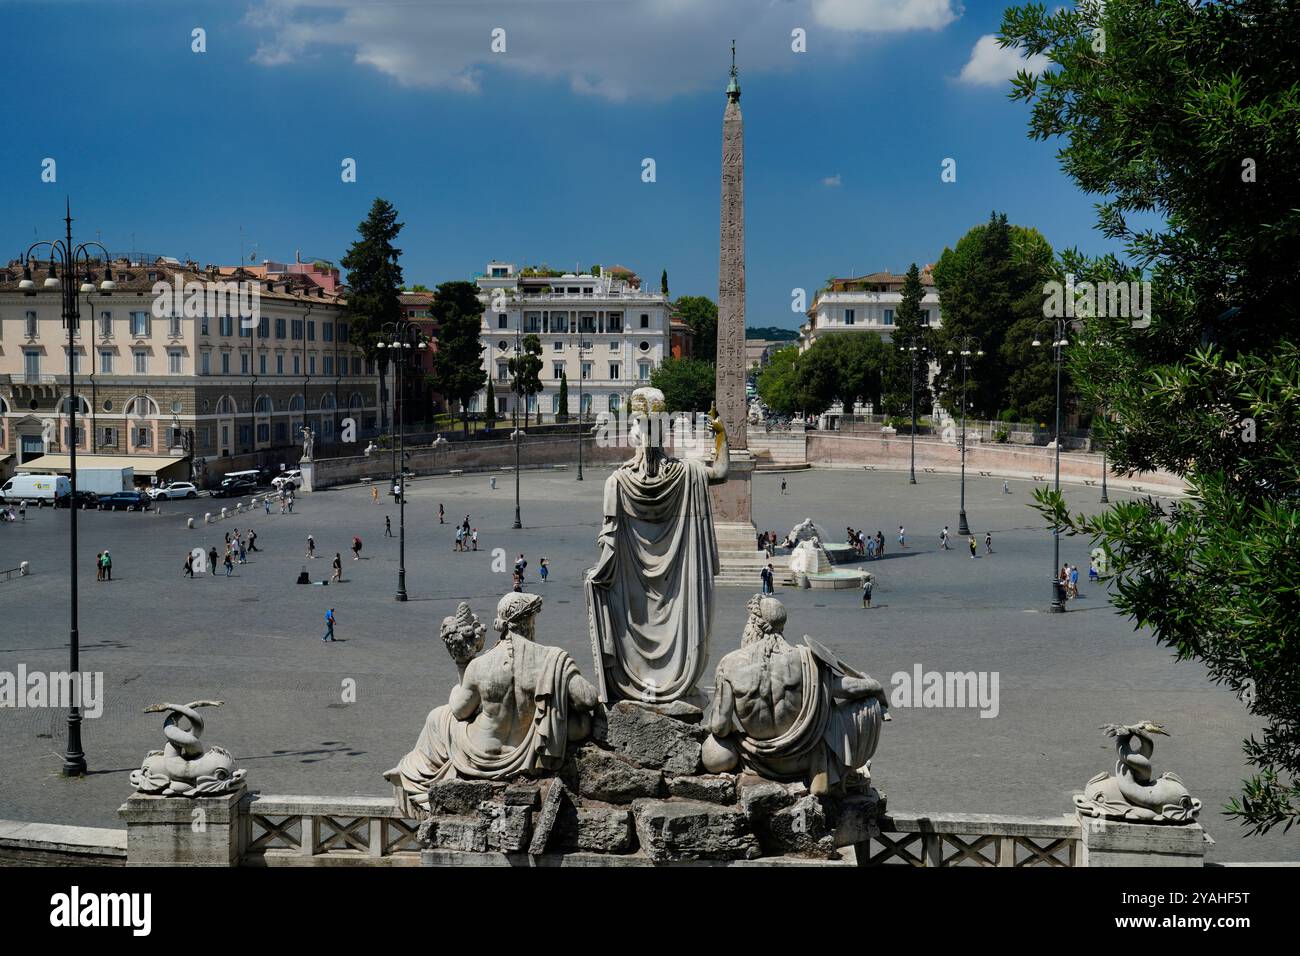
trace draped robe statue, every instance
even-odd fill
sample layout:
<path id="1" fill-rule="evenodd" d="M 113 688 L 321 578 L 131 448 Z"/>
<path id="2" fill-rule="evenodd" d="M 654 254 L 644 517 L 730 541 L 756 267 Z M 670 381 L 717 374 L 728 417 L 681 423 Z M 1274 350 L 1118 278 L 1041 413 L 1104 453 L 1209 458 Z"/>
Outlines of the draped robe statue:
<path id="1" fill-rule="evenodd" d="M 707 485 L 727 479 L 729 454 L 724 427 L 714 411 L 709 418 L 715 441 L 714 463 L 667 458 L 660 444 L 662 430 L 653 426 L 664 417 L 664 396 L 657 388 L 637 388 L 632 395 L 634 457 L 619 467 L 607 480 L 604 489 L 604 522 L 598 539 L 599 559 L 585 581 L 591 635 L 601 698 L 608 702 L 626 699 L 649 703 L 666 703 L 689 698 L 708 663 L 708 645 L 713 609 L 713 579 L 720 566 Z"/>
<path id="2" fill-rule="evenodd" d="M 756 596 L 749 604 L 750 617 L 739 649 L 724 656 L 716 669 L 715 693 L 704 722 L 711 735 L 703 745 L 703 764 L 710 773 L 734 771 L 739 766 L 766 779 L 784 782 L 804 781 L 812 794 L 844 793 L 876 750 L 882 720 L 888 720 L 886 693 L 877 681 L 846 666 L 810 639 L 805 646 L 790 645 L 782 635 L 787 613 L 776 598 Z"/>
<path id="3" fill-rule="evenodd" d="M 502 779 L 554 770 L 562 763 L 567 743 L 584 739 L 590 731 L 590 712 L 596 702 L 596 689 L 581 676 L 573 659 L 562 649 L 534 643 L 535 619 L 543 600 L 537 595 L 511 592 L 501 599 L 494 624 L 502 638 L 491 651 L 476 657 L 482 646 L 483 628 L 464 602 L 455 616 L 445 619 L 441 635 L 463 675 L 447 703 L 430 712 L 414 749 L 383 776 L 417 806 L 426 805 L 431 784 L 449 779 Z"/>

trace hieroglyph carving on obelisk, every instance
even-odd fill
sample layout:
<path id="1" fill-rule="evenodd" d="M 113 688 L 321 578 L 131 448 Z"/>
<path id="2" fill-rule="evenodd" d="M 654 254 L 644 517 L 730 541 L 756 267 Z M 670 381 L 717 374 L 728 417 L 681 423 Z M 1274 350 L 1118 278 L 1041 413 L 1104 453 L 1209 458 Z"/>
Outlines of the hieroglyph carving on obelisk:
<path id="1" fill-rule="evenodd" d="M 735 63 L 735 46 L 733 40 L 731 74 L 724 117 L 723 135 L 719 292 L 716 369 L 717 409 L 725 426 L 732 452 L 747 450 L 747 418 L 745 348 L 744 140 L 742 114 L 739 106 L 740 90 Z"/>

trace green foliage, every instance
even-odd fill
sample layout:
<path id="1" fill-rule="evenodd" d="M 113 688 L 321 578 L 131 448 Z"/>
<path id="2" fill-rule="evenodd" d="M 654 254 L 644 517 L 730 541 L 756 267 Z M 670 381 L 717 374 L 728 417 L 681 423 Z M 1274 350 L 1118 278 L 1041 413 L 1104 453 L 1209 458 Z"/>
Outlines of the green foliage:
<path id="1" fill-rule="evenodd" d="M 508 361 L 508 370 L 512 378 L 512 390 L 517 397 L 516 404 L 523 407 L 525 428 L 528 420 L 528 398 L 541 392 L 543 388 L 540 376 L 543 365 L 542 354 L 543 350 L 539 336 L 531 333 L 523 337 L 521 348 Z"/>
<path id="2" fill-rule="evenodd" d="M 482 366 L 483 347 L 479 339 L 482 310 L 476 285 L 465 280 L 441 283 L 435 290 L 430 310 L 437 330 L 438 347 L 433 356 L 433 374 L 443 395 L 460 403 L 464 433 L 468 436 L 468 402 L 483 386 L 487 376 Z"/>
<path id="3" fill-rule="evenodd" d="M 796 341 L 799 337 L 798 330 L 773 326 L 759 327 L 747 326 L 745 332 L 745 338 L 772 341 Z"/>
<path id="4" fill-rule="evenodd" d="M 675 305 L 680 314 L 680 318 L 694 330 L 692 351 L 693 357 L 708 362 L 716 361 L 717 318 L 718 312 L 716 303 L 704 296 L 684 296 L 675 301 Z"/>
<path id="5" fill-rule="evenodd" d="M 999 42 L 1028 54 L 1046 53 L 1054 65 L 1040 78 L 1022 72 L 1013 83 L 1012 97 L 1031 106 L 1030 137 L 1060 141 L 1062 167 L 1082 189 L 1104 197 L 1097 210 L 1100 231 L 1123 242 L 1131 263 L 1065 252 L 1062 264 L 1082 280 L 1123 280 L 1146 272 L 1153 286 L 1150 322 L 1135 328 L 1127 317 L 1090 319 L 1069 350 L 1071 375 L 1087 405 L 1107 411 L 1099 425 L 1113 463 L 1122 470 L 1165 468 L 1185 478 L 1190 496 L 1166 509 L 1150 501 L 1117 504 L 1097 517 L 1069 516 L 1059 496 L 1040 495 L 1040 510 L 1070 533 L 1089 535 L 1103 548 L 1116 583 L 1114 605 L 1182 658 L 1202 661 L 1212 679 L 1237 691 L 1265 728 L 1242 745 L 1255 773 L 1227 809 L 1255 834 L 1300 819 L 1300 599 L 1295 576 L 1300 557 L 1300 358 L 1295 343 L 1300 277 L 1293 260 L 1300 223 L 1300 90 L 1293 65 L 1300 59 L 1300 12 L 1294 5 L 1231 0 L 1210 4 L 1112 0 L 1048 13 L 1037 4 L 1007 10 Z M 1158 225 L 1135 230 L 1128 217 L 1151 212 Z M 1094 30 L 1104 30 L 1105 54 L 1093 51 Z"/>
<path id="6" fill-rule="evenodd" d="M 870 402 L 879 408 L 882 371 L 886 360 L 885 347 L 878 336 L 866 332 L 824 336 L 798 357 L 796 379 L 806 412 L 819 415 L 837 401 L 843 405 L 846 414 L 851 414 L 855 401 Z"/>
<path id="7" fill-rule="evenodd" d="M 709 410 L 713 403 L 715 392 L 715 368 L 713 364 L 696 358 L 668 358 L 651 372 L 650 384 L 664 393 L 667 412 L 700 412 Z"/>
<path id="8" fill-rule="evenodd" d="M 891 337 L 891 345 L 887 347 L 882 378 L 882 408 L 887 415 L 907 415 L 910 423 L 914 387 L 917 415 L 932 411 L 932 394 L 928 386 L 929 362 L 934 353 L 934 337 L 930 329 L 921 324 L 921 304 L 925 293 L 917 263 L 912 263 L 905 277 L 901 301 L 895 312 L 895 325 Z M 908 350 L 912 345 L 919 350 L 914 353 Z"/>
<path id="9" fill-rule="evenodd" d="M 666 299 L 669 295 L 669 290 L 668 275 L 665 268 L 661 273 L 661 293 Z"/>
<path id="10" fill-rule="evenodd" d="M 493 383 L 490 378 L 487 385 L 485 404 L 486 402 L 485 419 L 490 428 L 494 426 L 497 419 L 496 406 L 496 397 Z"/>
<path id="11" fill-rule="evenodd" d="M 569 417 L 567 373 L 562 369 L 558 393 L 558 401 L 557 422 L 562 423 L 566 423 Z"/>
<path id="12" fill-rule="evenodd" d="M 368 360 L 380 358 L 377 346 L 384 323 L 399 321 L 403 316 L 399 293 L 403 280 L 400 263 L 401 251 L 393 244 L 404 225 L 397 222 L 397 212 L 392 205 L 382 198 L 375 198 L 367 218 L 358 225 L 359 237 L 340 262 L 348 271 L 343 315 L 349 325 L 349 341 L 362 349 Z M 381 389 L 385 372 L 384 363 L 379 362 Z"/>
<path id="13" fill-rule="evenodd" d="M 788 346 L 775 351 L 770 357 L 768 365 L 759 372 L 756 381 L 757 392 L 763 403 L 774 412 L 781 415 L 793 415 L 801 413 L 803 409 L 802 396 L 798 389 L 796 367 L 799 351 L 798 346 Z"/>

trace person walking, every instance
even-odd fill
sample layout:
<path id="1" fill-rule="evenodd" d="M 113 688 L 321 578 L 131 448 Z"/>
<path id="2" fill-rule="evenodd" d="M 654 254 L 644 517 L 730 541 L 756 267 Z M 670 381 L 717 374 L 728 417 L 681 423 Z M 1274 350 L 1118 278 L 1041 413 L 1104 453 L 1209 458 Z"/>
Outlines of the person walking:
<path id="1" fill-rule="evenodd" d="M 183 574 L 193 579 L 193 560 L 194 560 L 192 552 L 188 552 L 187 551 L 183 569 Z"/>
<path id="2" fill-rule="evenodd" d="M 780 491 L 781 495 L 787 495 L 787 481 L 784 476 L 781 481 Z"/>
<path id="3" fill-rule="evenodd" d="M 877 558 L 883 558 L 885 551 L 885 542 L 882 531 L 878 529 L 876 536 L 876 550 Z"/>
<path id="4" fill-rule="evenodd" d="M 514 569 L 519 579 L 520 583 L 522 583 L 527 563 L 522 552 L 520 553 L 516 562 L 515 561 Z"/>
<path id="5" fill-rule="evenodd" d="M 306 557 L 309 559 L 315 559 L 315 543 L 314 538 L 310 533 L 307 537 L 307 546 Z"/>
<path id="6" fill-rule="evenodd" d="M 950 550 L 949 543 L 949 527 L 945 525 L 940 533 L 941 547 L 942 550 Z"/>
<path id="7" fill-rule="evenodd" d="M 208 553 L 210 572 L 212 576 L 215 576 L 217 572 L 218 562 L 218 553 L 216 547 L 212 546 Z"/>
<path id="8" fill-rule="evenodd" d="M 371 484 L 371 494 L 372 504 L 379 504 L 379 495 L 377 485 Z"/>
<path id="9" fill-rule="evenodd" d="M 224 565 L 227 578 L 231 577 L 233 572 L 233 566 L 232 553 L 229 547 L 227 547 L 224 558 Z"/>
<path id="10" fill-rule="evenodd" d="M 439 502 L 438 511 L 439 524 L 445 524 L 445 513 L 443 504 Z"/>
<path id="11" fill-rule="evenodd" d="M 103 557 L 103 551 L 97 553 L 95 560 L 96 574 L 96 581 L 98 582 L 104 580 Z"/>
<path id="12" fill-rule="evenodd" d="M 341 575 L 342 571 L 341 554 L 337 551 L 332 562 L 332 570 L 331 580 L 341 583 L 342 579 Z"/>
<path id="13" fill-rule="evenodd" d="M 391 517 L 386 515 L 385 518 L 385 529 L 384 536 L 389 537 L 393 537 L 391 525 Z"/>
<path id="14" fill-rule="evenodd" d="M 897 540 L 900 548 L 906 548 L 905 537 L 905 530 L 901 523 L 898 529 Z"/>
<path id="15" fill-rule="evenodd" d="M 873 536 L 866 539 L 865 548 L 865 556 L 869 559 L 874 559 L 876 556 L 876 538 Z"/>
<path id="16" fill-rule="evenodd" d="M 872 596 L 874 588 L 874 581 L 871 574 L 865 574 L 862 586 L 862 594 L 863 608 L 870 608 Z"/>
<path id="17" fill-rule="evenodd" d="M 477 551 L 478 549 L 478 533 L 476 528 L 471 530 L 471 534 L 472 550 Z"/>
<path id="18" fill-rule="evenodd" d="M 1005 494 L 1009 494 L 1011 493 L 1009 488 L 1008 481 L 1004 479 L 1002 492 Z"/>
<path id="19" fill-rule="evenodd" d="M 540 559 L 539 566 L 539 572 L 543 585 L 548 581 L 549 567 L 547 559 L 544 557 Z"/>
<path id="20" fill-rule="evenodd" d="M 975 536 L 970 535 L 968 545 L 969 543 L 970 557 L 975 560 L 977 556 L 977 544 Z"/>
<path id="21" fill-rule="evenodd" d="M 1079 597 L 1078 588 L 1078 579 L 1079 575 L 1077 566 L 1071 565 L 1069 575 L 1069 583 L 1071 596 L 1075 598 Z"/>
<path id="22" fill-rule="evenodd" d="M 463 530 L 457 526 L 455 537 L 454 551 L 459 552 L 464 551 L 463 538 Z"/>
<path id="23" fill-rule="evenodd" d="M 993 554 L 992 544 L 991 531 L 986 532 L 984 541 L 986 554 Z"/>
<path id="24" fill-rule="evenodd" d="M 268 517 L 271 512 L 271 499 L 269 494 L 263 497 L 264 512 Z"/>
<path id="25" fill-rule="evenodd" d="M 236 536 L 236 541 L 238 545 L 238 563 L 242 565 L 246 563 L 246 549 L 244 539 Z"/>
<path id="26" fill-rule="evenodd" d="M 769 562 L 763 568 L 760 573 L 762 590 L 762 594 L 769 595 L 774 593 L 773 582 L 774 577 L 772 564 Z"/>
<path id="27" fill-rule="evenodd" d="M 326 627 L 326 632 L 321 641 L 332 642 L 337 642 L 334 633 L 336 619 L 335 616 L 334 608 L 329 608 L 325 614 L 324 619 Z"/>
<path id="28" fill-rule="evenodd" d="M 257 537 L 256 532 L 251 529 L 248 532 L 248 552 L 255 552 L 261 550 L 256 547 L 255 541 Z"/>
<path id="29" fill-rule="evenodd" d="M 293 511 L 294 502 L 295 498 L 293 491 L 289 491 L 287 498 L 287 503 L 288 511 L 291 515 Z"/>
<path id="30" fill-rule="evenodd" d="M 353 554 L 353 560 L 358 562 L 362 546 L 362 542 L 359 536 L 354 536 L 351 547 Z"/>
<path id="31" fill-rule="evenodd" d="M 106 548 L 102 556 L 102 564 L 104 572 L 104 580 L 111 581 L 112 569 L 112 561 L 110 553 Z"/>
<path id="32" fill-rule="evenodd" d="M 25 522 L 26 517 L 27 505 L 26 499 L 22 499 L 19 504 L 18 511 L 21 520 Z"/>

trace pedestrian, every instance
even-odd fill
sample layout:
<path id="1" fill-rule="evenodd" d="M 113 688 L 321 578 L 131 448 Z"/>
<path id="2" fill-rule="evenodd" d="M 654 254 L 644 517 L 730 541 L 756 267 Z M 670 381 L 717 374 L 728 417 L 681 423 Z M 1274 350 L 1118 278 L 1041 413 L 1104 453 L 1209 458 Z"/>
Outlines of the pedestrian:
<path id="1" fill-rule="evenodd" d="M 941 548 L 943 550 L 950 550 L 949 543 L 949 528 L 946 524 L 940 532 Z"/>
<path id="2" fill-rule="evenodd" d="M 256 532 L 251 529 L 248 532 L 248 551 L 253 552 L 260 550 L 256 546 L 255 542 L 257 537 Z"/>
<path id="3" fill-rule="evenodd" d="M 512 581 L 513 579 L 512 590 L 515 592 L 522 592 L 522 576 L 517 570 L 513 572 Z"/>
<path id="4" fill-rule="evenodd" d="M 444 525 L 445 521 L 445 515 L 443 503 L 439 503 L 438 509 L 438 513 L 439 523 Z"/>
<path id="5" fill-rule="evenodd" d="M 216 547 L 212 546 L 209 551 L 208 556 L 211 576 L 215 576 L 217 572 L 218 560 L 218 553 Z"/>
<path id="6" fill-rule="evenodd" d="M 379 495 L 377 486 L 372 483 L 371 488 L 371 492 L 372 504 L 378 504 L 379 500 Z"/>
<path id="7" fill-rule="evenodd" d="M 783 477 L 781 481 L 781 485 L 780 492 L 783 496 L 787 494 L 787 480 Z"/>
<path id="8" fill-rule="evenodd" d="M 288 511 L 290 514 L 293 512 L 293 508 L 295 497 L 294 493 L 290 491 L 287 497 L 287 501 Z"/>
<path id="9" fill-rule="evenodd" d="M 866 539 L 865 550 L 865 554 L 867 558 L 872 559 L 876 558 L 876 540 L 874 536 Z"/>
<path id="10" fill-rule="evenodd" d="M 1009 488 L 1008 481 L 1004 479 L 1003 486 L 1003 490 L 1002 488 L 1004 494 L 1009 494 L 1011 493 Z"/>
<path id="11" fill-rule="evenodd" d="M 472 548 L 474 551 L 478 551 L 478 533 L 476 528 L 471 530 L 471 534 Z"/>
<path id="12" fill-rule="evenodd" d="M 22 499 L 19 504 L 18 512 L 21 520 L 25 522 L 27 506 L 27 502 L 26 499 Z"/>
<path id="13" fill-rule="evenodd" d="M 242 538 L 236 538 L 238 545 L 238 564 L 246 564 L 246 551 L 245 544 Z"/>
<path id="14" fill-rule="evenodd" d="M 878 529 L 876 536 L 876 550 L 877 558 L 883 558 L 885 551 L 885 543 L 882 531 Z"/>
<path id="15" fill-rule="evenodd" d="M 354 536 L 351 547 L 353 554 L 353 560 L 355 561 L 359 560 L 359 556 L 362 548 L 362 542 L 359 536 Z"/>
<path id="16" fill-rule="evenodd" d="M 112 561 L 110 553 L 107 549 L 103 553 L 102 560 L 102 564 L 104 572 L 104 580 L 111 581 L 112 567 Z"/>
<path id="17" fill-rule="evenodd" d="M 871 608 L 871 603 L 872 595 L 874 588 L 874 581 L 871 574 L 865 574 L 862 586 L 862 599 L 864 608 Z"/>
<path id="18" fill-rule="evenodd" d="M 391 520 L 390 516 L 385 515 L 385 531 L 384 533 L 386 537 L 393 537 L 391 526 Z"/>
<path id="19" fill-rule="evenodd" d="M 229 548 L 231 540 L 231 536 L 229 532 L 224 533 L 224 543 L 227 548 Z"/>
<path id="20" fill-rule="evenodd" d="M 460 552 L 464 551 L 463 538 L 463 530 L 459 527 L 457 527 L 455 536 L 454 551 Z"/>
<path id="21" fill-rule="evenodd" d="M 905 528 L 900 524 L 897 536 L 897 540 L 900 548 L 906 548 L 905 539 Z"/>
<path id="22" fill-rule="evenodd" d="M 339 552 L 336 552 L 332 562 L 333 571 L 331 576 L 331 580 L 341 582 L 342 580 L 341 575 L 342 569 L 341 556 Z"/>
<path id="23" fill-rule="evenodd" d="M 279 498 L 279 514 L 282 516 L 286 514 L 286 500 L 285 493 L 281 490 Z"/>
<path id="24" fill-rule="evenodd" d="M 857 535 L 856 548 L 858 555 L 865 555 L 866 545 L 866 538 L 865 531 L 859 531 Z"/>
<path id="25" fill-rule="evenodd" d="M 183 571 L 184 575 L 193 578 L 193 556 L 192 552 L 187 552 L 184 564 Z"/>
<path id="26" fill-rule="evenodd" d="M 524 577 L 524 573 L 527 563 L 522 552 L 520 553 L 514 567 L 521 583 L 522 583 Z"/>
<path id="27" fill-rule="evenodd" d="M 1078 579 L 1079 575 L 1077 566 L 1071 565 L 1069 575 L 1070 590 L 1072 597 L 1078 598 Z"/>
<path id="28" fill-rule="evenodd" d="M 314 538 L 310 533 L 307 537 L 307 546 L 306 557 L 309 559 L 315 559 L 315 543 Z"/>
<path id="29" fill-rule="evenodd" d="M 1091 557 L 1089 563 L 1088 579 L 1090 583 L 1095 582 L 1099 580 L 1097 559 L 1095 557 Z"/>
<path id="30" fill-rule="evenodd" d="M 975 536 L 970 535 L 968 545 L 969 543 L 970 557 L 975 560 L 977 556 L 977 544 Z"/>
<path id="31" fill-rule="evenodd" d="M 987 531 L 984 542 L 986 554 L 993 554 L 992 544 L 991 531 Z"/>
<path id="32" fill-rule="evenodd" d="M 773 582 L 774 577 L 772 564 L 769 562 L 763 568 L 760 573 L 762 588 L 762 594 L 767 595 L 774 593 Z"/>
<path id="33" fill-rule="evenodd" d="M 548 578 L 549 568 L 547 559 L 544 557 L 540 559 L 539 566 L 539 572 L 543 585 L 547 582 Z"/>
<path id="34" fill-rule="evenodd" d="M 263 498 L 264 513 L 269 516 L 271 512 L 271 499 L 269 494 Z"/>
<path id="35" fill-rule="evenodd" d="M 232 577 L 233 567 L 232 552 L 228 546 L 224 558 L 224 565 L 227 578 Z"/>
<path id="36" fill-rule="evenodd" d="M 324 617 L 326 628 L 326 632 L 321 641 L 332 642 L 337 641 L 334 635 L 335 621 L 335 613 L 333 608 L 329 608 Z"/>
<path id="37" fill-rule="evenodd" d="M 95 561 L 96 571 L 96 582 L 104 580 L 103 559 L 103 551 L 97 553 Z"/>

